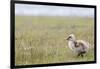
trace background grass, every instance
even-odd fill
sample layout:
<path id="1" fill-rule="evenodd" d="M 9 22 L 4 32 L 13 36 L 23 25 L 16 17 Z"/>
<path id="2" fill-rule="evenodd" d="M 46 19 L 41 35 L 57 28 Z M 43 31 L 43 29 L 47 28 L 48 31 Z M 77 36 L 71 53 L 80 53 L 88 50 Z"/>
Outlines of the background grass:
<path id="1" fill-rule="evenodd" d="M 15 64 L 18 65 L 22 65 L 39 64 L 56 63 L 72 62 L 89 61 L 93 61 L 94 59 L 94 26 L 94 22 L 93 18 L 89 18 L 75 17 L 56 17 L 38 16 L 16 16 L 15 19 Z M 76 54 L 71 51 L 68 47 L 66 39 L 67 37 L 70 33 L 72 33 L 76 35 L 77 39 L 82 39 L 89 42 L 91 45 L 89 51 L 84 58 L 78 57 L 80 58 L 76 58 Z"/>

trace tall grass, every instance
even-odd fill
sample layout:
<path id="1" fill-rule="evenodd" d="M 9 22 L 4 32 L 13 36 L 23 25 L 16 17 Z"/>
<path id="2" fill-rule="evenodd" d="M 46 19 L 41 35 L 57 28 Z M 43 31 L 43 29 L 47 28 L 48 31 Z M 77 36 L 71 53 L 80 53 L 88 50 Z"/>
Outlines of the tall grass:
<path id="1" fill-rule="evenodd" d="M 36 16 L 16 16 L 15 19 L 15 64 L 18 65 L 39 64 L 56 63 L 74 62 L 87 61 L 93 61 L 94 59 L 94 26 L 94 22 L 93 18 L 69 17 L 54 17 Z M 91 45 L 91 47 L 89 51 L 84 58 L 78 57 L 80 58 L 76 58 L 76 54 L 74 53 L 68 48 L 66 39 L 67 37 L 70 33 L 72 33 L 76 35 L 77 39 L 82 39 L 88 41 Z"/>

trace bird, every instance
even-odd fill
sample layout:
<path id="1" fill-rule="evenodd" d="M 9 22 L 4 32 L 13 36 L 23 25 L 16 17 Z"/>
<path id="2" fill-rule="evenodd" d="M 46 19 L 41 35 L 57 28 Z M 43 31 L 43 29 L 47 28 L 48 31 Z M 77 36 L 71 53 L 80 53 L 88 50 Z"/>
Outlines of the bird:
<path id="1" fill-rule="evenodd" d="M 76 40 L 76 38 L 74 34 L 70 34 L 67 38 L 66 40 L 68 41 L 68 46 L 71 50 L 77 54 L 77 57 L 82 56 L 80 57 L 84 57 L 84 53 L 85 55 L 88 51 L 90 44 L 87 42 L 83 40 Z"/>

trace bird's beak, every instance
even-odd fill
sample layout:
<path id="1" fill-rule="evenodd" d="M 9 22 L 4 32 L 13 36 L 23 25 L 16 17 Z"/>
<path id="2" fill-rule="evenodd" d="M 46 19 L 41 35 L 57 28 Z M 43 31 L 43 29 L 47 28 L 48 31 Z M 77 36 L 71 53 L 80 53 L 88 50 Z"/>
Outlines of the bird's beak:
<path id="1" fill-rule="evenodd" d="M 65 40 L 69 40 L 69 36 L 68 38 Z"/>

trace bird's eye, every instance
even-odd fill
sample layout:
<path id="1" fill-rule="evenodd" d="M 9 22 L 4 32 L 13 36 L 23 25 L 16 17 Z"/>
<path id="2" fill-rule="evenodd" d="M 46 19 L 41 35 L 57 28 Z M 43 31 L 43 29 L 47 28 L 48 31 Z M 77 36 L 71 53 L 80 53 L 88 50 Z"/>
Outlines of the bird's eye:
<path id="1" fill-rule="evenodd" d="M 68 37 L 71 38 L 71 36 Z"/>
<path id="2" fill-rule="evenodd" d="M 70 36 L 66 39 L 68 40 L 72 37 Z"/>

